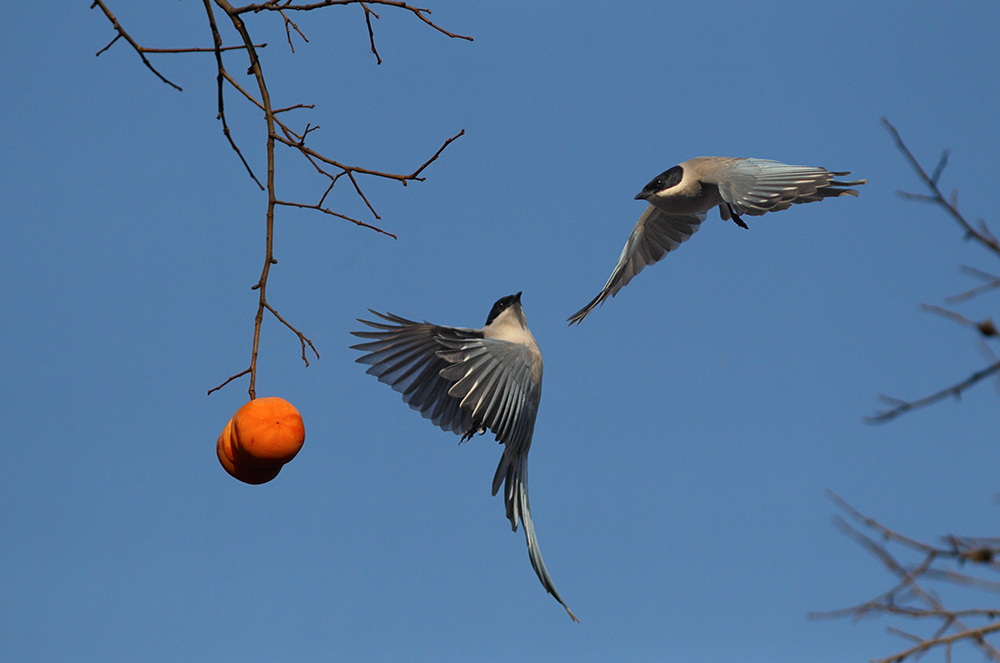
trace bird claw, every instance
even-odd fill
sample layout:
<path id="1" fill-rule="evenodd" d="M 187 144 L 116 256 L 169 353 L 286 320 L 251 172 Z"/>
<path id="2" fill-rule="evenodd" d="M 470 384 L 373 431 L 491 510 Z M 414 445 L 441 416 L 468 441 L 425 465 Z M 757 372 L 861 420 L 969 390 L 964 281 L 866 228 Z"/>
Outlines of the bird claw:
<path id="1" fill-rule="evenodd" d="M 469 429 L 465 431 L 460 440 L 458 445 L 460 445 L 469 440 L 476 434 L 484 434 L 488 430 L 484 425 L 480 424 L 473 424 Z"/>

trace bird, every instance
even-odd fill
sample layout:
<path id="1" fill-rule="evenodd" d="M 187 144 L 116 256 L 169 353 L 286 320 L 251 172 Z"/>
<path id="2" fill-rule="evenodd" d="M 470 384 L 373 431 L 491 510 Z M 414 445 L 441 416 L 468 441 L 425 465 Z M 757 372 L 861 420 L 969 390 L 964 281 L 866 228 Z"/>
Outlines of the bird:
<path id="1" fill-rule="evenodd" d="M 355 362 L 371 365 L 366 371 L 402 394 L 403 401 L 441 429 L 461 435 L 460 444 L 478 433 L 493 432 L 504 449 L 492 483 L 493 496 L 503 485 L 506 515 L 514 532 L 522 522 L 531 564 L 542 586 L 560 603 L 575 622 L 580 622 L 560 596 L 544 564 L 530 514 L 527 461 L 541 395 L 543 360 L 538 344 L 528 328 L 519 292 L 496 300 L 482 329 L 458 328 L 413 321 L 390 313 L 369 312 L 382 321 L 357 320 L 378 331 L 353 331 L 353 335 L 371 341 L 350 346 L 365 353 Z"/>
<path id="2" fill-rule="evenodd" d="M 634 198 L 649 203 L 635 225 L 605 286 L 595 298 L 568 319 L 570 325 L 581 323 L 593 309 L 615 295 L 645 267 L 658 261 L 691 237 L 705 220 L 707 212 L 718 205 L 722 220 L 732 220 L 743 229 L 749 229 L 741 215 L 756 216 L 787 209 L 792 205 L 847 195 L 858 196 L 858 191 L 847 187 L 864 185 L 868 180 L 838 181 L 834 178 L 850 175 L 850 171 L 829 171 L 822 167 L 790 165 L 769 159 L 717 157 L 708 156 L 690 159 L 665 171 L 649 182 Z"/>

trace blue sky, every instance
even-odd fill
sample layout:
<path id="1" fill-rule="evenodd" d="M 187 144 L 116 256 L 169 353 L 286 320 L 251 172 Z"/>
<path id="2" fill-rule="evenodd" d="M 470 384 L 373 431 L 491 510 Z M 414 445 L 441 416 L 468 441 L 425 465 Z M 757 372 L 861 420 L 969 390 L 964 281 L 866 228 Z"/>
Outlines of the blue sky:
<path id="1" fill-rule="evenodd" d="M 360 7 L 336 8 L 294 17 L 311 41 L 290 54 L 278 16 L 248 16 L 276 105 L 317 104 L 293 118 L 321 126 L 310 144 L 341 161 L 400 172 L 412 170 L 461 128 L 466 131 L 414 185 L 361 181 L 394 240 L 309 211 L 279 210 L 268 300 L 315 343 L 322 357 L 305 368 L 295 337 L 272 318 L 263 327 L 257 395 L 281 395 L 300 408 L 308 435 L 302 453 L 269 485 L 245 486 L 226 475 L 215 458 L 215 438 L 247 396 L 245 378 L 208 397 L 206 391 L 247 366 L 264 244 L 264 198 L 221 135 L 211 54 L 150 56 L 183 93 L 162 84 L 122 42 L 94 58 L 114 34 L 104 15 L 86 5 L 11 4 L 1 25 L 0 220 L 4 314 L 0 319 L 0 410 L 4 456 L 0 474 L 0 659 L 24 661 L 661 661 L 845 661 L 887 656 L 902 644 L 877 621 L 808 621 L 806 612 L 850 606 L 888 588 L 890 577 L 832 526 L 828 488 L 884 523 L 915 537 L 995 533 L 998 396 L 992 383 L 879 428 L 864 425 L 879 392 L 913 399 L 960 380 L 987 362 L 971 333 L 917 308 L 976 285 L 958 266 L 996 267 L 941 212 L 896 197 L 919 186 L 878 119 L 890 118 L 918 157 L 931 166 L 945 146 L 953 151 L 943 182 L 969 217 L 992 220 L 999 95 L 996 3 L 843 3 L 836 5 L 761 2 L 477 3 L 434 0 L 433 20 L 476 41 L 449 40 L 405 13 L 382 7 L 374 27 L 383 65 L 375 65 Z M 349 333 L 369 308 L 454 326 L 481 326 L 494 300 L 518 290 L 547 366 L 530 462 L 533 515 L 546 564 L 579 626 L 541 588 L 489 485 L 501 450 L 487 435 L 465 444 L 427 423 L 355 363 Z M 712 215 L 695 237 L 571 330 L 564 320 L 599 292 L 644 204 L 631 198 L 661 170 L 698 155 L 753 156 L 848 171 L 870 180 L 860 195 L 749 219 L 749 232 Z M 210 45 L 200 2 L 110 3 L 137 41 L 151 47 Z M 265 170 L 261 116 L 229 91 L 227 101 L 233 133 L 258 174 Z M 288 152 L 279 154 L 278 187 L 287 198 L 315 201 L 325 185 Z M 326 200 L 336 210 L 363 218 L 366 210 L 346 185 Z M 971 319 L 995 313 L 988 296 L 960 308 Z M 240 75 L 246 61 L 232 52 L 228 69 Z"/>

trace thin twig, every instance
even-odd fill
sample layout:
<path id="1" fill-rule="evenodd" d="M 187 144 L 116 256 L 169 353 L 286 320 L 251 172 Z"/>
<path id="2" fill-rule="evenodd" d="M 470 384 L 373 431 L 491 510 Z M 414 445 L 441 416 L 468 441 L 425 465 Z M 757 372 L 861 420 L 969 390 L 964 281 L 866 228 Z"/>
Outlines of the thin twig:
<path id="1" fill-rule="evenodd" d="M 922 304 L 920 309 L 936 314 L 977 330 L 982 335 L 986 337 L 998 336 L 998 331 L 991 318 L 986 318 L 982 321 L 978 322 L 969 319 L 956 312 L 934 305 Z"/>
<path id="2" fill-rule="evenodd" d="M 174 53 L 189 53 L 202 52 L 213 53 L 219 51 L 241 50 L 247 48 L 241 44 L 237 46 L 230 46 L 215 48 L 177 48 L 163 49 L 143 47 L 139 48 L 140 52 L 147 53 L 157 53 L 161 54 Z M 255 44 L 255 48 L 263 48 L 267 46 L 267 43 Z"/>
<path id="3" fill-rule="evenodd" d="M 878 412 L 873 416 L 865 416 L 864 421 L 871 424 L 882 423 L 893 419 L 907 412 L 929 406 L 950 396 L 958 399 L 964 391 L 986 378 L 1000 372 L 1000 361 L 974 373 L 968 378 L 952 386 L 948 387 L 926 397 L 913 401 L 904 401 L 883 395 L 878 396 L 882 401 L 894 405 L 892 408 Z"/>
<path id="4" fill-rule="evenodd" d="M 967 265 L 964 265 L 959 268 L 964 272 L 985 281 L 985 283 L 969 290 L 958 295 L 950 296 L 944 300 L 948 303 L 958 303 L 966 301 L 986 292 L 1000 287 L 1000 277 Z"/>
<path id="5" fill-rule="evenodd" d="M 973 629 L 967 629 L 951 635 L 929 639 L 891 656 L 879 660 L 879 663 L 900 663 L 910 656 L 925 652 L 936 646 L 949 645 L 962 640 L 971 640 L 980 644 L 987 644 L 980 638 L 988 634 L 1000 631 L 1000 621 Z M 994 660 L 998 660 L 995 656 L 990 655 Z"/>
<path id="6" fill-rule="evenodd" d="M 371 22 L 371 16 L 373 16 L 377 19 L 379 19 L 378 14 L 373 11 L 363 2 L 360 2 L 361 5 L 365 13 L 365 18 L 370 40 L 370 45 L 372 53 L 376 56 L 378 66 L 382 64 L 382 60 L 378 52 L 375 44 L 373 28 Z"/>
<path id="7" fill-rule="evenodd" d="M 298 336 L 302 347 L 302 359 L 308 368 L 309 362 L 306 356 L 306 343 L 311 348 L 317 359 L 321 358 L 311 340 L 300 331 L 288 322 L 269 304 L 265 302 L 265 307 L 282 323 Z"/>
<path id="8" fill-rule="evenodd" d="M 285 14 L 283 10 L 278 10 L 284 20 L 284 24 L 286 32 L 286 36 L 292 53 L 296 52 L 290 35 L 289 24 L 307 44 L 309 41 L 295 23 Z"/>
<path id="9" fill-rule="evenodd" d="M 882 123 L 890 133 L 899 149 L 924 183 L 931 191 L 933 195 L 911 194 L 900 192 L 903 197 L 935 203 L 944 208 L 960 224 L 967 236 L 974 239 L 1000 256 L 1000 244 L 992 235 L 981 232 L 968 223 L 957 208 L 957 192 L 953 194 L 951 201 L 947 200 L 939 189 L 937 182 L 949 157 L 946 149 L 932 177 L 928 175 L 904 143 L 896 129 L 883 117 Z"/>
<path id="10" fill-rule="evenodd" d="M 288 201 L 276 200 L 274 204 L 284 206 L 295 207 L 303 209 L 310 209 L 343 219 L 359 226 L 364 227 L 393 238 L 398 239 L 396 235 L 380 228 L 326 208 L 316 205 Z"/>
<path id="11" fill-rule="evenodd" d="M 945 149 L 932 174 L 928 175 L 903 141 L 897 130 L 883 117 L 882 122 L 891 135 L 897 147 L 932 195 L 899 192 L 905 198 L 942 206 L 964 231 L 966 235 L 1000 256 L 1000 244 L 983 221 L 979 220 L 980 230 L 973 227 L 957 209 L 957 191 L 953 193 L 950 199 L 946 199 L 939 187 L 939 181 L 948 162 L 949 152 Z M 906 401 L 881 395 L 879 400 L 893 406 L 863 419 L 868 423 L 884 423 L 910 411 L 931 405 L 950 396 L 959 398 L 962 392 L 984 379 L 1000 371 L 1000 362 L 995 362 L 961 382 L 915 401 Z M 964 325 L 976 328 L 983 337 L 1000 336 L 997 328 L 989 317 L 977 323 L 957 313 L 940 307 L 924 304 L 923 309 L 951 319 Z M 1000 285 L 1000 279 L 987 274 L 987 283 L 954 297 L 950 301 L 963 301 Z"/>
<path id="12" fill-rule="evenodd" d="M 248 368 L 243 371 L 230 377 L 219 385 L 207 391 L 207 395 L 210 395 L 214 392 L 219 390 L 235 379 L 236 379 L 251 372 L 251 368 Z"/>
<path id="13" fill-rule="evenodd" d="M 939 561 L 951 559 L 957 562 L 974 561 L 993 569 L 994 545 L 1000 542 L 992 538 L 944 536 L 943 540 L 948 547 L 939 547 L 920 542 L 895 532 L 856 510 L 835 494 L 827 490 L 828 497 L 851 518 L 872 531 L 882 540 L 881 544 L 838 518 L 834 521 L 844 532 L 878 558 L 898 580 L 892 588 L 871 600 L 847 609 L 810 614 L 810 618 L 851 617 L 857 620 L 874 612 L 923 620 L 931 619 L 939 622 L 932 635 L 924 637 L 890 626 L 888 631 L 916 644 L 879 661 L 883 663 L 900 663 L 910 657 L 916 658 L 935 647 L 944 647 L 946 656 L 950 656 L 951 645 L 956 642 L 965 641 L 976 646 L 990 659 L 1000 662 L 1000 652 L 984 639 L 986 635 L 1000 631 L 1000 608 L 950 610 L 945 608 L 936 594 L 925 590 L 919 580 L 933 580 L 995 593 L 1000 587 L 992 581 L 936 566 Z M 923 555 L 922 563 L 908 570 L 888 549 L 888 544 L 900 544 Z M 972 629 L 963 622 L 963 618 L 986 618 L 992 622 Z"/>
<path id="14" fill-rule="evenodd" d="M 120 37 L 124 38 L 130 43 L 145 65 L 158 77 L 164 82 L 178 90 L 183 91 L 181 87 L 169 80 L 153 67 L 144 54 L 142 48 L 122 27 L 114 15 L 102 0 L 94 0 L 90 8 L 100 7 L 115 29 L 118 33 L 118 36 L 96 54 L 98 56 L 109 48 Z"/>
<path id="15" fill-rule="evenodd" d="M 263 11 L 307 11 L 330 6 L 344 6 L 354 4 L 359 4 L 363 1 L 368 4 L 394 7 L 409 11 L 426 24 L 435 30 L 451 38 L 473 41 L 472 37 L 450 32 L 431 21 L 428 17 L 431 13 L 429 9 L 412 6 L 401 0 L 323 0 L 319 2 L 300 4 L 291 4 L 291 2 L 276 2 L 272 1 L 247 5 L 234 9 L 235 14 L 251 12 L 255 13 Z"/>
<path id="16" fill-rule="evenodd" d="M 228 125 L 226 118 L 224 106 L 224 82 L 227 76 L 223 62 L 221 51 L 223 50 L 220 46 L 222 42 L 217 26 L 212 8 L 209 0 L 204 0 L 204 4 L 207 14 L 210 27 L 216 47 L 217 80 L 218 113 L 217 118 L 221 120 L 223 127 L 223 132 L 233 150 L 237 153 L 238 157 L 243 164 L 250 176 L 260 189 L 264 191 L 264 187 L 253 172 L 249 164 L 236 144 Z"/>
<path id="17" fill-rule="evenodd" d="M 295 50 L 291 33 L 292 29 L 308 44 L 308 38 L 286 11 L 306 11 L 332 6 L 361 5 L 365 13 L 372 48 L 380 64 L 381 59 L 375 48 L 371 17 L 380 18 L 371 6 L 385 6 L 406 10 L 435 30 L 452 38 L 472 39 L 446 30 L 429 19 L 430 10 L 411 6 L 400 0 L 332 0 L 303 4 L 293 4 L 292 0 L 268 0 L 263 3 L 236 8 L 227 0 L 203 0 L 214 45 L 210 48 L 150 48 L 141 46 L 124 30 L 103 0 L 94 0 L 92 7 L 100 7 L 116 31 L 115 37 L 96 54 L 101 54 L 122 38 L 129 42 L 144 64 L 162 80 L 179 90 L 179 86 L 166 79 L 146 58 L 147 53 L 169 54 L 211 52 L 215 54 L 217 75 L 218 117 L 221 121 L 224 135 L 257 187 L 267 192 L 265 256 L 259 279 L 252 287 L 258 297 L 249 367 L 208 392 L 214 392 L 243 375 L 250 375 L 248 391 L 251 399 L 255 398 L 257 362 L 264 311 L 268 311 L 299 338 L 303 362 L 308 366 L 307 347 L 319 358 L 319 353 L 311 340 L 278 313 L 267 299 L 266 292 L 271 266 L 277 264 L 273 252 L 275 210 L 278 205 L 313 210 L 342 219 L 393 238 L 394 234 L 375 226 L 324 207 L 325 200 L 338 180 L 346 175 L 357 194 L 376 219 L 381 219 L 361 186 L 360 175 L 398 181 L 405 186 L 411 181 L 423 181 L 422 172 L 437 159 L 448 145 L 464 134 L 464 130 L 446 140 L 431 157 L 410 174 L 393 173 L 343 164 L 305 145 L 307 137 L 320 128 L 309 123 L 301 132 L 294 131 L 278 118 L 278 114 L 298 109 L 312 109 L 312 104 L 294 104 L 274 109 L 257 50 L 267 45 L 254 43 L 241 16 L 246 12 L 275 11 L 282 17 L 290 50 Z M 224 91 L 227 83 L 263 113 L 267 129 L 266 148 L 267 174 L 264 183 L 257 178 L 236 142 L 227 120 Z M 279 200 L 275 183 L 275 144 L 281 144 L 298 151 L 328 183 L 317 204 Z M 231 76 L 225 66 L 223 52 L 231 50 L 245 51 L 249 60 L 248 73 L 258 85 L 254 95 Z M 215 16 L 215 7 L 227 14 L 243 45 L 224 47 Z"/>

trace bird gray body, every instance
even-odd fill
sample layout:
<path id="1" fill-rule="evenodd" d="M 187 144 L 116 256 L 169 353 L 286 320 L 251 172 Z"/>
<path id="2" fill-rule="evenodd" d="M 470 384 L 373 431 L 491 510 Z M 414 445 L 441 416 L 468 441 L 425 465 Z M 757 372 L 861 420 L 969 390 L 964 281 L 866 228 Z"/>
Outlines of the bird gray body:
<path id="1" fill-rule="evenodd" d="M 857 190 L 843 187 L 862 185 L 868 180 L 840 181 L 834 179 L 851 173 L 829 171 L 821 167 L 788 165 L 776 161 L 752 158 L 696 157 L 665 171 L 651 181 L 635 198 L 646 200 L 649 204 L 636 223 L 611 275 L 601 292 L 588 304 L 569 318 L 570 324 L 579 323 L 596 307 L 615 295 L 646 266 L 655 263 L 688 239 L 697 231 L 711 209 L 718 206 L 722 220 L 730 220 L 747 229 L 741 215 L 757 216 L 786 209 L 793 205 L 846 195 L 858 196 Z"/>
<path id="2" fill-rule="evenodd" d="M 463 442 L 475 434 L 491 430 L 505 447 L 491 485 L 495 496 L 503 485 L 506 514 L 514 531 L 523 523 L 531 564 L 542 585 L 567 611 L 574 621 L 579 621 L 566 605 L 555 587 L 542 558 L 530 514 L 527 459 L 541 395 L 543 364 L 541 351 L 529 330 L 518 293 L 496 301 L 483 329 L 445 327 L 370 311 L 386 322 L 358 320 L 378 331 L 351 332 L 356 336 L 373 340 L 350 347 L 366 353 L 355 361 L 371 365 L 367 371 L 402 394 L 404 402 L 444 430 L 460 434 Z"/>

